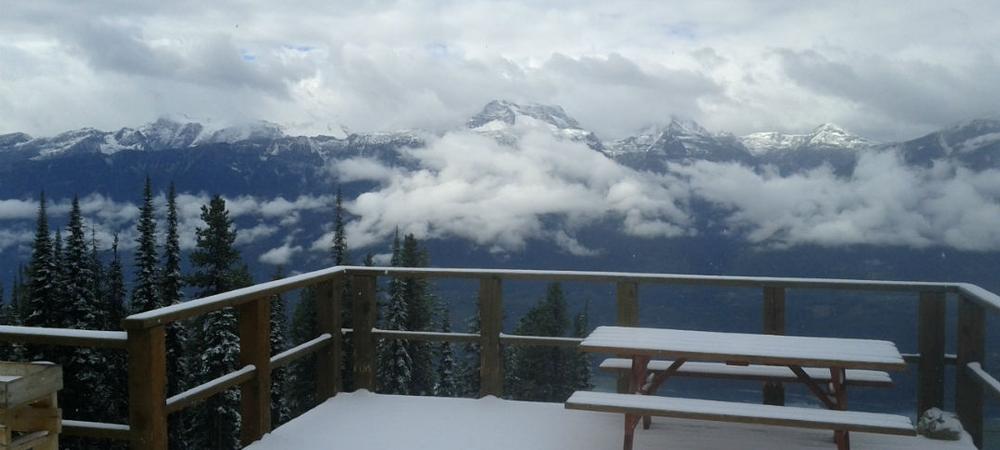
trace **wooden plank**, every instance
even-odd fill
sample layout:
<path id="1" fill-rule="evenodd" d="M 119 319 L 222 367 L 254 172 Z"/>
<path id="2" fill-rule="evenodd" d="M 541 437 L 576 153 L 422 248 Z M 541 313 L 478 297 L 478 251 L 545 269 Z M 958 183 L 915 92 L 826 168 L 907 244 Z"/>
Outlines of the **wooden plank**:
<path id="1" fill-rule="evenodd" d="M 577 348 L 583 340 L 582 338 L 564 337 L 536 336 L 512 335 L 501 333 L 499 339 L 501 344 L 505 345 L 528 346 L 551 346 Z"/>
<path id="2" fill-rule="evenodd" d="M 166 356 L 165 331 L 163 325 L 150 328 L 128 330 L 128 380 L 129 402 L 129 422 L 133 437 L 131 444 L 132 450 L 167 450 L 167 417 L 165 396 L 166 382 Z"/>
<path id="3" fill-rule="evenodd" d="M 375 328 L 372 332 L 375 337 L 381 339 L 396 339 L 418 341 L 443 342 L 478 342 L 480 338 L 480 334 L 470 333 L 458 333 L 454 332 L 448 333 L 439 332 L 417 331 L 391 330 L 381 329 Z"/>
<path id="4" fill-rule="evenodd" d="M 19 363 L 4 362 L 0 366 L 0 375 L 16 375 L 16 378 L 0 384 L 0 409 L 12 409 L 24 404 L 31 403 L 63 388 L 63 371 L 61 366 L 47 362 Z"/>
<path id="5" fill-rule="evenodd" d="M 502 331 L 503 320 L 502 303 L 502 284 L 500 278 L 482 278 L 480 282 L 479 295 L 480 342 L 480 396 L 492 395 L 499 397 L 503 394 L 503 356 L 499 338 Z"/>
<path id="6" fill-rule="evenodd" d="M 333 339 L 330 334 L 324 333 L 316 338 L 312 339 L 271 357 L 271 366 L 272 370 L 285 367 L 294 362 L 311 354 L 318 352 L 323 348 L 329 346 Z"/>
<path id="7" fill-rule="evenodd" d="M 270 296 L 259 298 L 252 302 L 241 305 L 238 309 L 239 315 L 239 341 L 240 347 L 239 358 L 241 367 L 253 365 L 256 369 L 252 378 L 240 386 L 241 421 L 240 438 L 242 444 L 247 445 L 259 439 L 271 430 L 271 378 L 270 359 L 271 355 L 270 344 Z"/>
<path id="8" fill-rule="evenodd" d="M 957 335 L 958 341 L 957 347 L 956 394 L 956 411 L 965 429 L 972 438 L 977 448 L 982 448 L 983 438 L 983 400 L 984 392 L 974 373 L 966 368 L 971 363 L 982 362 L 985 354 L 985 313 L 984 308 L 973 300 L 961 294 L 959 298 Z"/>
<path id="9" fill-rule="evenodd" d="M 228 307 L 234 307 L 254 300 L 261 297 L 266 297 L 315 284 L 322 281 L 327 281 L 340 274 L 344 274 L 344 267 L 338 266 L 329 268 L 283 278 L 198 299 L 188 301 L 128 316 L 121 324 L 125 330 L 146 328 L 165 324 L 185 319 L 192 318 Z"/>
<path id="10" fill-rule="evenodd" d="M 745 366 L 735 366 L 722 363 L 700 362 L 687 362 L 677 371 L 676 376 L 723 379 L 734 379 L 760 381 L 779 381 L 796 383 L 802 381 L 788 367 L 751 365 Z M 863 370 L 846 370 L 847 385 L 875 387 L 890 387 L 893 383 L 888 372 Z M 631 369 L 631 360 L 623 358 L 607 358 L 600 365 L 601 370 L 614 371 L 627 371 Z M 804 368 L 803 370 L 813 379 L 819 382 L 831 382 L 831 374 L 829 368 Z M 658 372 L 666 370 L 674 361 L 654 360 L 649 362 L 647 369 L 651 372 Z"/>
<path id="11" fill-rule="evenodd" d="M 925 411 L 933 407 L 944 408 L 945 336 L 946 294 L 938 292 L 922 292 L 919 299 L 918 312 L 918 347 L 920 355 L 918 362 L 918 374 L 917 409 L 918 417 Z"/>
<path id="12" fill-rule="evenodd" d="M 702 286 L 763 288 L 767 286 L 833 290 L 845 290 L 911 292 L 929 291 L 957 292 L 959 288 L 955 283 L 842 279 L 700 275 L 583 271 L 523 270 L 510 269 L 446 268 L 417 268 L 346 266 L 345 271 L 350 274 L 374 274 L 386 276 L 403 276 L 429 278 L 497 278 L 509 280 L 580 282 L 623 282 Z"/>
<path id="13" fill-rule="evenodd" d="M 375 374 L 375 342 L 372 333 L 377 315 L 376 294 L 376 277 L 368 275 L 354 275 L 351 280 L 350 284 L 354 293 L 352 319 L 354 321 L 352 339 L 354 350 L 354 376 L 355 386 L 360 389 L 375 390 L 376 383 Z"/>
<path id="14" fill-rule="evenodd" d="M 72 420 L 62 420 L 62 434 L 70 436 L 126 441 L 130 439 L 131 433 L 129 426 L 122 424 L 115 424 Z"/>
<path id="15" fill-rule="evenodd" d="M 252 364 L 241 368 L 235 371 L 206 382 L 181 393 L 174 395 L 166 400 L 166 410 L 168 414 L 182 410 L 194 405 L 214 395 L 226 390 L 248 382 L 254 378 L 256 369 Z"/>
<path id="16" fill-rule="evenodd" d="M 981 363 L 974 362 L 967 365 L 967 369 L 978 378 L 979 382 L 996 397 L 1000 399 L 1000 381 L 995 378 L 983 369 Z"/>
<path id="17" fill-rule="evenodd" d="M 851 431 L 908 436 L 915 436 L 916 432 L 909 418 L 905 416 L 877 413 L 766 405 L 696 399 L 581 391 L 577 391 L 565 403 L 565 408 L 582 410 L 725 422 L 785 426 L 801 428 Z"/>
<path id="18" fill-rule="evenodd" d="M 789 365 L 894 371 L 906 369 L 907 365 L 892 342 L 878 340 L 765 335 L 759 334 L 731 333 L 662 329 L 602 326 L 594 330 L 580 346 L 581 350 L 591 352 L 622 355 L 642 355 L 657 358 L 728 362 L 744 364 Z"/>
<path id="19" fill-rule="evenodd" d="M 785 309 L 785 289 L 780 287 L 763 287 L 763 310 L 762 314 L 763 322 L 763 332 L 766 334 L 777 335 L 784 335 L 786 326 Z M 768 381 L 763 385 L 762 392 L 762 403 L 770 405 L 784 405 L 785 399 L 785 391 L 783 385 L 778 381 Z"/>
<path id="20" fill-rule="evenodd" d="M 639 326 L 638 283 L 630 281 L 619 281 L 616 285 L 616 324 L 620 326 Z M 617 384 L 617 392 L 622 393 L 629 392 L 631 381 L 627 375 L 623 373 L 618 375 Z M 622 356 L 630 356 L 628 355 L 619 355 Z"/>
<path id="21" fill-rule="evenodd" d="M 343 278 L 339 276 L 331 281 L 325 281 L 315 286 L 316 294 L 317 324 L 319 333 L 328 334 L 333 338 L 331 344 L 319 350 L 317 354 L 316 375 L 317 379 L 316 388 L 317 401 L 322 401 L 334 396 L 338 391 L 340 386 L 341 370 L 340 356 L 342 349 L 343 338 L 339 331 L 341 327 L 341 307 L 343 299 Z"/>
<path id="22" fill-rule="evenodd" d="M 125 349 L 127 337 L 126 332 L 35 327 L 0 325 L 0 342 L 36 344 L 62 346 Z"/>

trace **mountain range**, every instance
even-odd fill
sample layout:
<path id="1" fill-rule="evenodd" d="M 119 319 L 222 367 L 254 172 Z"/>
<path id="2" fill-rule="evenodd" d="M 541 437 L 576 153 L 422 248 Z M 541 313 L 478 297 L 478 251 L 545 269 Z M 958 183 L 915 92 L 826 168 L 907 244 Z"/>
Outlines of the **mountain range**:
<path id="1" fill-rule="evenodd" d="M 331 160 L 363 156 L 404 165 L 399 149 L 423 146 L 435 133 L 417 130 L 353 133 L 342 136 L 289 136 L 275 123 L 262 121 L 212 130 L 199 123 L 161 119 L 143 126 L 109 131 L 84 128 L 46 137 L 33 137 L 23 133 L 0 134 L 0 195 L 19 196 L 35 191 L 46 180 L 32 177 L 28 186 L 21 182 L 17 174 L 58 171 L 65 161 L 108 175 L 149 170 L 153 165 L 178 179 L 186 178 L 185 172 L 212 169 L 216 177 L 246 178 L 261 174 L 283 175 L 289 167 L 300 176 L 304 164 L 322 168 Z M 606 142 L 587 129 L 558 106 L 527 104 L 498 100 L 488 103 L 481 112 L 467 120 L 464 128 L 513 146 L 518 140 L 517 127 L 541 127 L 559 138 L 582 143 L 633 169 L 663 172 L 669 164 L 700 160 L 738 163 L 751 166 L 774 166 L 784 173 L 811 169 L 823 164 L 831 165 L 838 174 L 848 174 L 862 152 L 898 150 L 909 164 L 928 166 L 936 159 L 949 158 L 975 168 L 997 167 L 1000 148 L 1000 120 L 982 119 L 964 122 L 908 141 L 881 143 L 853 134 L 833 124 L 823 124 L 803 134 L 791 134 L 769 131 L 738 136 L 724 132 L 711 132 L 692 120 L 672 117 L 664 123 L 648 126 L 625 138 Z M 306 174 L 305 183 L 313 183 L 311 174 Z"/>

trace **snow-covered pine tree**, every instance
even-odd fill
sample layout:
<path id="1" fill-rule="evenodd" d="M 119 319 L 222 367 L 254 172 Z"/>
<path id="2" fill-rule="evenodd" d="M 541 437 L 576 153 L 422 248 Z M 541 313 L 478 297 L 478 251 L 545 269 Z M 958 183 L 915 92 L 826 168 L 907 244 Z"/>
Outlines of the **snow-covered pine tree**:
<path id="1" fill-rule="evenodd" d="M 0 325 L 16 325 L 16 318 L 15 309 L 12 303 L 7 303 L 2 280 L 0 280 Z M 15 349 L 13 345 L 3 344 L 5 345 L 0 345 L 0 360 L 9 361 L 15 359 Z"/>
<path id="2" fill-rule="evenodd" d="M 457 383 L 458 396 L 478 398 L 480 393 L 480 353 L 478 344 L 470 341 L 463 344 L 461 350 L 461 358 L 458 366 Z M 478 334 L 480 330 L 478 299 L 476 309 L 473 313 L 466 321 L 466 333 Z"/>
<path id="3" fill-rule="evenodd" d="M 379 346 L 379 356 L 376 370 L 379 392 L 390 394 L 409 394 L 412 383 L 412 360 L 406 341 L 399 339 L 384 339 Z M 393 330 L 408 330 L 408 310 L 406 302 L 403 279 L 393 278 L 389 280 L 388 293 L 389 297 L 382 315 L 383 328 Z M 401 260 L 401 246 L 397 229 L 393 239 L 391 264 L 399 267 Z"/>
<path id="4" fill-rule="evenodd" d="M 316 358 L 314 354 L 305 357 L 294 363 L 288 368 L 287 397 L 291 416 L 296 417 L 315 406 L 316 374 Z M 300 297 L 293 312 L 290 334 L 293 344 L 298 345 L 314 338 L 319 334 L 316 316 L 315 296 L 312 288 L 307 287 L 300 291 Z"/>
<path id="5" fill-rule="evenodd" d="M 154 209 L 152 188 L 150 177 L 146 176 L 143 194 L 143 200 L 137 225 L 138 234 L 136 252 L 134 258 L 135 271 L 134 284 L 130 309 L 132 313 L 144 312 L 164 306 L 157 294 L 158 264 L 156 248 L 156 226 L 154 216 Z"/>
<path id="6" fill-rule="evenodd" d="M 90 228 L 90 240 L 89 245 L 90 253 L 88 263 L 93 276 L 91 290 L 98 304 L 99 328 L 107 330 L 118 329 L 117 325 L 112 328 L 105 327 L 110 320 L 109 315 L 110 311 L 107 306 L 103 301 L 107 296 L 107 279 L 103 262 L 100 257 L 96 234 L 96 227 L 92 225 Z"/>
<path id="7" fill-rule="evenodd" d="M 92 269 L 91 250 L 88 244 L 78 198 L 74 196 L 69 217 L 68 232 L 63 259 L 63 289 L 65 312 L 70 320 L 66 325 L 75 329 L 99 329 L 103 324 L 103 311 L 94 293 L 94 274 Z M 62 361 L 66 381 L 64 389 L 60 393 L 60 405 L 67 417 L 78 419 L 104 418 L 114 405 L 111 396 L 111 387 L 106 376 L 110 365 L 104 353 L 97 349 L 81 347 L 69 349 L 68 358 Z"/>
<path id="8" fill-rule="evenodd" d="M 345 225 L 345 212 L 343 206 L 342 192 L 339 185 L 336 192 L 334 215 L 334 231 L 332 240 L 331 251 L 334 266 L 346 265 L 350 264 L 349 248 L 346 242 Z M 354 385 L 353 372 L 353 342 L 350 335 L 344 337 L 342 355 L 341 378 L 344 390 L 348 391 L 353 390 Z M 342 295 L 343 301 L 341 309 L 342 313 L 342 323 L 345 328 L 352 328 L 352 295 L 353 291 L 350 284 L 350 278 L 344 279 Z"/>
<path id="9" fill-rule="evenodd" d="M 589 390 L 593 388 L 591 381 L 592 372 L 590 358 L 588 353 L 580 351 L 575 348 L 566 348 L 565 351 L 568 352 L 574 367 L 572 373 L 575 375 L 572 381 L 572 390 Z M 575 317 L 573 323 L 573 336 L 580 338 L 586 337 L 589 332 L 589 301 L 585 303 L 584 308 Z"/>
<path id="10" fill-rule="evenodd" d="M 189 278 L 189 284 L 198 289 L 197 295 L 202 298 L 252 284 L 249 273 L 241 261 L 240 253 L 233 247 L 237 234 L 221 196 L 215 194 L 207 205 L 202 206 L 201 218 L 205 225 L 196 229 L 196 248 L 190 255 L 193 272 Z M 192 382 L 200 384 L 222 376 L 237 369 L 239 351 L 237 314 L 233 307 L 203 315 L 199 320 L 198 333 L 197 358 L 193 367 Z M 239 390 L 231 389 L 207 399 L 202 405 L 193 409 L 191 416 L 190 448 L 226 450 L 239 448 Z"/>
<path id="11" fill-rule="evenodd" d="M 163 260 L 158 282 L 159 287 L 160 303 L 165 306 L 180 303 L 183 299 L 183 279 L 181 271 L 181 253 L 179 235 L 175 185 L 172 181 L 168 190 L 165 238 L 163 248 Z M 190 373 L 189 332 L 186 321 L 177 321 L 168 325 L 166 331 L 167 373 L 167 394 L 173 395 L 187 389 Z M 189 448 L 187 438 L 186 412 L 178 412 L 169 417 L 169 442 L 171 450 L 181 450 Z"/>
<path id="12" fill-rule="evenodd" d="M 406 329 L 416 331 L 430 330 L 434 323 L 434 316 L 435 300 L 430 291 L 427 280 L 413 277 L 403 277 L 401 287 L 406 313 Z M 436 383 L 434 365 L 434 348 L 429 342 L 409 341 L 406 345 L 407 352 L 412 360 L 412 370 L 409 392 L 415 395 L 432 395 Z M 413 234 L 407 234 L 403 239 L 399 259 L 398 266 L 407 267 L 426 267 L 429 263 L 429 257 Z"/>
<path id="13" fill-rule="evenodd" d="M 121 328 L 121 321 L 126 315 L 125 307 L 126 293 L 123 270 L 119 250 L 118 252 L 119 240 L 118 233 L 114 233 L 111 251 L 112 255 L 112 259 L 108 266 L 107 275 L 106 300 L 108 313 L 108 321 L 105 325 L 104 329 L 111 330 L 116 330 Z"/>
<path id="14" fill-rule="evenodd" d="M 437 367 L 437 383 L 434 390 L 435 396 L 450 397 L 454 397 L 459 395 L 456 377 L 456 366 L 454 350 L 451 342 L 445 341 L 439 344 L 439 351 Z M 441 332 L 446 333 L 451 333 L 450 318 L 450 309 L 446 306 L 441 314 Z"/>
<path id="15" fill-rule="evenodd" d="M 270 300 L 270 347 L 272 356 L 288 349 L 288 328 L 286 306 L 286 302 L 281 294 L 274 294 Z M 291 419 L 286 392 L 287 368 L 272 370 L 271 377 L 271 415 L 272 427 L 276 427 Z M 271 279 L 276 280 L 284 278 L 283 268 L 279 265 Z"/>
<path id="16" fill-rule="evenodd" d="M 63 323 L 57 286 L 58 280 L 58 268 L 55 258 L 55 246 L 50 234 L 48 223 L 46 200 L 44 192 L 40 193 L 35 235 L 32 247 L 32 254 L 27 273 L 28 278 L 26 300 L 22 314 L 23 325 L 35 327 L 60 327 Z M 59 358 L 56 349 L 50 347 L 32 345 L 27 347 L 26 359 L 55 361 Z"/>

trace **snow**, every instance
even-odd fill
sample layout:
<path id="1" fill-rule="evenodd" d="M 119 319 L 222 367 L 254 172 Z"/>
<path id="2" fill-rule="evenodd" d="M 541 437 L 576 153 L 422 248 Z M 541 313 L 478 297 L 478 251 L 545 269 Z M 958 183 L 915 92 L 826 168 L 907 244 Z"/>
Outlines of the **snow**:
<path id="1" fill-rule="evenodd" d="M 725 376 L 740 376 L 758 378 L 776 378 L 793 379 L 797 377 L 789 367 L 760 365 L 734 366 L 719 363 L 685 362 L 677 372 L 682 375 L 686 373 Z M 846 379 L 854 382 L 877 383 L 891 383 L 891 378 L 889 374 L 883 371 L 861 370 L 846 370 Z M 614 369 L 619 370 L 631 368 L 631 360 L 622 358 L 610 358 L 603 361 L 600 365 L 600 369 Z M 803 370 L 812 378 L 816 380 L 828 381 L 831 377 L 829 369 L 819 368 L 804 368 Z M 655 360 L 648 363 L 648 369 L 655 371 L 665 371 L 673 361 Z"/>
<path id="2" fill-rule="evenodd" d="M 359 391 L 341 394 L 282 426 L 252 445 L 246 450 L 326 450 L 332 448 L 344 448 L 354 450 L 566 450 L 603 450 L 621 448 L 623 435 L 621 414 L 566 410 L 562 404 L 510 401 L 489 397 L 477 400 L 463 399 L 384 395 Z M 834 448 L 831 431 L 658 418 L 653 421 L 651 430 L 636 430 L 635 450 L 705 450 L 728 449 L 755 450 L 830 450 Z M 961 441 L 935 441 L 920 437 L 892 436 L 852 432 L 852 449 L 857 450 L 975 450 L 966 434 Z"/>
<path id="3" fill-rule="evenodd" d="M 894 343 L 888 341 L 856 339 L 807 337 L 644 328 L 599 326 L 580 345 L 586 351 L 617 353 L 619 349 L 633 349 L 644 354 L 660 354 L 680 357 L 689 354 L 704 354 L 718 357 L 717 361 L 742 361 L 756 363 L 768 358 L 795 360 L 803 365 L 827 365 L 823 363 L 836 363 L 846 368 L 905 368 L 905 363 Z"/>
<path id="4" fill-rule="evenodd" d="M 854 428 L 862 427 L 892 431 L 913 431 L 913 425 L 907 417 L 898 415 L 853 411 L 843 411 L 815 408 L 794 407 L 695 399 L 600 392 L 577 391 L 567 401 L 567 409 L 572 405 L 583 405 L 584 409 L 593 406 L 624 410 L 641 410 L 664 411 L 692 416 L 712 416 L 725 415 L 729 421 L 737 422 L 756 419 L 783 421 L 796 421 L 802 423 L 831 424 Z"/>
<path id="5" fill-rule="evenodd" d="M 775 151 L 793 151 L 807 146 L 826 147 L 832 147 L 856 150 L 876 145 L 874 141 L 852 134 L 842 128 L 832 124 L 822 124 L 806 134 L 787 134 L 776 132 L 762 132 L 752 133 L 740 138 L 745 147 L 754 155 L 758 156 Z"/>
<path id="6" fill-rule="evenodd" d="M 76 329 L 12 326 L 3 325 L 0 328 L 0 334 L 4 334 L 18 336 L 31 336 L 74 339 L 84 339 L 104 341 L 125 341 L 128 335 L 124 332 Z"/>
<path id="7" fill-rule="evenodd" d="M 16 376 L 0 375 L 0 383 L 8 383 L 16 380 L 22 377 Z"/>

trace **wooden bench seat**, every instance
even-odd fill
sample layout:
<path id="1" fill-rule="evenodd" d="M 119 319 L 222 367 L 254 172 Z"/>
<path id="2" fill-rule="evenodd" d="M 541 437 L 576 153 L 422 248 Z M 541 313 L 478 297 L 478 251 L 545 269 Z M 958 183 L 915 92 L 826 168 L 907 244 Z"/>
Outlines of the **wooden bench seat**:
<path id="1" fill-rule="evenodd" d="M 796 382 L 802 381 L 789 368 L 783 366 L 753 365 L 741 366 L 710 362 L 685 362 L 673 376 L 679 376 L 767 381 Z M 886 387 L 892 385 L 891 376 L 885 371 L 848 369 L 846 373 L 845 380 L 846 384 L 857 386 Z M 607 358 L 600 365 L 601 370 L 614 371 L 627 371 L 631 370 L 632 360 L 624 358 Z M 827 383 L 831 381 L 831 375 L 829 369 L 821 368 L 804 368 L 803 370 L 814 380 L 821 383 Z M 674 362 L 666 360 L 651 360 L 646 367 L 652 373 L 665 371 Z"/>
<path id="2" fill-rule="evenodd" d="M 620 413 L 626 415 L 625 450 L 631 449 L 631 431 L 628 420 L 643 416 L 656 416 L 687 419 L 794 427 L 911 436 L 917 433 L 908 417 L 889 414 L 765 405 L 708 400 L 582 391 L 577 391 L 564 403 L 567 409 Z"/>

